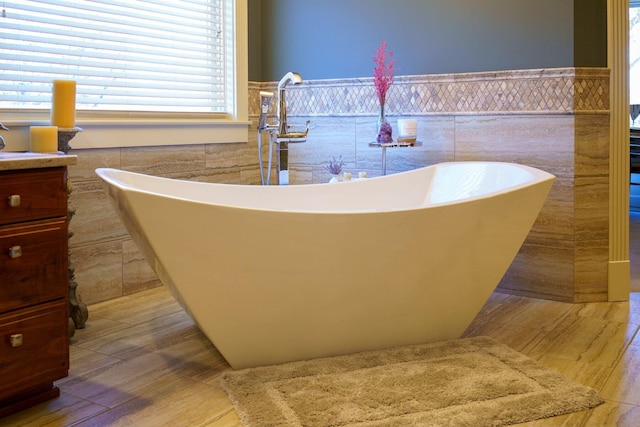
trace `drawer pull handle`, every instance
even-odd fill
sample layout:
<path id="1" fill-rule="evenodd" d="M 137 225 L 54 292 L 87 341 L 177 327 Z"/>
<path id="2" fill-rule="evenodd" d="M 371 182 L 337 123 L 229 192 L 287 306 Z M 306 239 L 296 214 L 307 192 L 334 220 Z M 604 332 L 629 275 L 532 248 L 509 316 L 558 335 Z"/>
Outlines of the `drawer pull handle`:
<path id="1" fill-rule="evenodd" d="M 8 198 L 8 203 L 10 207 L 16 207 L 20 206 L 21 202 L 21 198 L 20 195 L 10 195 Z"/>
<path id="2" fill-rule="evenodd" d="M 22 256 L 22 250 L 21 246 L 13 246 L 9 248 L 9 254 L 10 258 L 18 258 Z"/>
<path id="3" fill-rule="evenodd" d="M 21 334 L 12 334 L 10 337 L 10 343 L 11 347 L 18 347 L 22 345 L 23 343 L 23 335 Z"/>

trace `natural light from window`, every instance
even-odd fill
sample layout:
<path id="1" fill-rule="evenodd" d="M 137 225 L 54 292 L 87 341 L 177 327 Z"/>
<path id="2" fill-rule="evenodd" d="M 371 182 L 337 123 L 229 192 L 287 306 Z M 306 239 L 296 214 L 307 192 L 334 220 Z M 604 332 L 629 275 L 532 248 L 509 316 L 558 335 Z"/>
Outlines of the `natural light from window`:
<path id="1" fill-rule="evenodd" d="M 6 16 L 0 18 L 0 47 L 3 59 L 0 69 L 0 109 L 48 109 L 50 105 L 50 87 L 53 79 L 68 79 L 77 81 L 77 110 L 182 113 L 211 113 L 232 114 L 235 105 L 234 74 L 235 68 L 233 0 L 131 0 L 123 2 L 76 0 L 63 1 L 41 0 L 3 1 Z"/>

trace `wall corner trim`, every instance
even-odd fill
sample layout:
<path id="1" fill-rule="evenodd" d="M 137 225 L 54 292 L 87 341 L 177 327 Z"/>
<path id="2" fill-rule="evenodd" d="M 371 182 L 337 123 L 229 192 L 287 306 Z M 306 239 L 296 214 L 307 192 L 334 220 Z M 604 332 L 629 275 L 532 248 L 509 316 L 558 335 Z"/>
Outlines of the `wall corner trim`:
<path id="1" fill-rule="evenodd" d="M 630 296 L 630 260 L 625 260 L 623 261 L 610 261 L 608 269 L 608 301 L 612 302 L 615 301 L 628 301 Z"/>

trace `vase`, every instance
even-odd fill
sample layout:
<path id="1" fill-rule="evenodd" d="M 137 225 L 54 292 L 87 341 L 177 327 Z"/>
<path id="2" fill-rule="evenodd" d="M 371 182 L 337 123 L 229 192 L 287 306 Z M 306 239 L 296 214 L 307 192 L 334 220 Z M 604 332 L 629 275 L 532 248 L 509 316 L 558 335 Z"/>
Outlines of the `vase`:
<path id="1" fill-rule="evenodd" d="M 329 183 L 337 183 L 342 181 L 341 176 L 338 174 L 333 174 L 331 180 L 330 178 Z"/>
<path id="2" fill-rule="evenodd" d="M 384 105 L 380 105 L 379 110 L 378 121 L 377 119 L 376 135 L 377 135 L 380 129 L 382 123 L 386 121 L 385 113 L 385 109 Z"/>

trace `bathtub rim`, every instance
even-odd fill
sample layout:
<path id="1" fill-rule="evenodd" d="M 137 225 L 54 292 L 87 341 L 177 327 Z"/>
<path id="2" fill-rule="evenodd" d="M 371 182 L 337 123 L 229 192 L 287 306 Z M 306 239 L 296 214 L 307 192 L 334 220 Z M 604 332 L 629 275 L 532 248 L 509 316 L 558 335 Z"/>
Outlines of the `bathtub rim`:
<path id="1" fill-rule="evenodd" d="M 550 180 L 555 180 L 556 176 L 539 168 L 512 162 L 490 161 L 473 161 L 455 161 L 443 162 L 393 174 L 341 182 L 336 184 L 320 183 L 298 184 L 281 186 L 275 185 L 265 186 L 253 184 L 235 184 L 194 181 L 183 179 L 166 177 L 108 167 L 96 168 L 95 172 L 102 180 L 115 186 L 123 191 L 133 191 L 165 197 L 179 200 L 231 209 L 278 213 L 288 212 L 302 215 L 307 214 L 346 215 L 375 214 L 413 211 L 456 204 L 467 203 L 492 197 L 499 193 L 514 191 Z M 424 170 L 436 170 L 441 166 L 485 164 L 512 167 L 525 170 L 532 174 L 531 180 L 500 189 L 487 192 L 480 195 L 446 201 L 400 208 L 370 209 L 363 208 L 350 210 L 310 209 L 279 209 L 260 207 L 243 206 L 225 203 L 182 197 L 157 191 L 152 191 L 126 182 L 118 178 L 117 174 L 130 175 L 140 177 L 145 180 L 179 182 L 196 187 L 234 187 L 244 191 L 268 191 L 272 192 L 299 191 L 303 188 L 323 188 L 323 191 L 333 185 L 365 185 L 369 186 L 372 181 L 400 179 L 408 175 L 418 175 L 424 173 Z M 116 177 L 109 173 L 115 172 Z"/>

